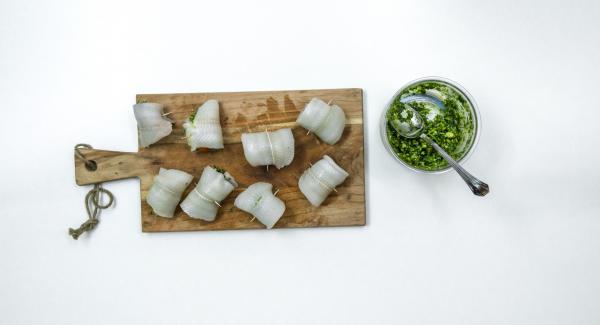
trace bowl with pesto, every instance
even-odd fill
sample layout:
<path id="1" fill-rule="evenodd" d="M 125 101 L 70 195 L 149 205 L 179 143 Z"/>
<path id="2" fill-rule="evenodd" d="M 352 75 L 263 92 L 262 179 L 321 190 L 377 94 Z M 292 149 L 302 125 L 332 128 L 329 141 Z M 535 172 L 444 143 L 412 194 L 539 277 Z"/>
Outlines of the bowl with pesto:
<path id="1" fill-rule="evenodd" d="M 480 118 L 476 102 L 470 94 L 459 84 L 451 80 L 440 77 L 427 77 L 412 81 L 396 92 L 386 107 L 381 118 L 381 135 L 384 145 L 388 151 L 398 162 L 415 171 L 426 173 L 441 173 L 452 169 L 439 153 L 431 146 L 421 138 L 405 138 L 397 133 L 390 121 L 402 119 L 403 106 L 407 104 L 420 114 L 424 122 L 424 132 L 447 152 L 458 162 L 464 162 L 472 153 L 477 143 L 480 131 Z"/>

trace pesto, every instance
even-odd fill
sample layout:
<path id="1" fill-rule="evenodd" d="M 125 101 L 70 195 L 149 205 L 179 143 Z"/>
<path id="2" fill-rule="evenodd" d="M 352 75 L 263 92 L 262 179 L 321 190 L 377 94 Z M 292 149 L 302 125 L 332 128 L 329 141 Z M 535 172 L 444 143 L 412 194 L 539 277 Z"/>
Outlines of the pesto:
<path id="1" fill-rule="evenodd" d="M 229 182 L 233 181 L 232 180 L 231 178 L 226 175 L 227 171 L 224 169 L 216 165 L 211 165 L 211 167 L 217 171 L 217 172 L 222 174 L 224 179 Z"/>
<path id="2" fill-rule="evenodd" d="M 465 156 L 473 144 L 476 132 L 475 117 L 470 103 L 462 92 L 449 84 L 439 81 L 423 81 L 409 87 L 400 93 L 393 101 L 386 115 L 386 133 L 388 142 L 396 156 L 412 167 L 428 171 L 434 171 L 442 169 L 448 166 L 447 162 L 426 142 L 419 138 L 410 139 L 400 136 L 389 121 L 406 119 L 408 116 L 399 116 L 403 110 L 403 105 L 409 105 L 413 108 L 422 116 L 424 124 L 424 132 L 454 158 L 457 162 Z"/>
<path id="3" fill-rule="evenodd" d="M 223 169 L 216 165 L 211 165 L 211 167 L 212 167 L 218 172 L 222 174 L 225 174 L 226 170 Z"/>

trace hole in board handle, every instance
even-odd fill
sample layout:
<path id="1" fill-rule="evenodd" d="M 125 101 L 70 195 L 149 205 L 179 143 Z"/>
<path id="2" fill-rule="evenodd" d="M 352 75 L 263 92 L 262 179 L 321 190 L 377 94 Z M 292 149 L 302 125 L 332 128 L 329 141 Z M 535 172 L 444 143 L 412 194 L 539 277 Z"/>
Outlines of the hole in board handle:
<path id="1" fill-rule="evenodd" d="M 89 171 L 96 171 L 97 169 L 97 163 L 95 161 L 91 160 L 90 160 L 85 163 L 86 170 L 87 169 Z"/>

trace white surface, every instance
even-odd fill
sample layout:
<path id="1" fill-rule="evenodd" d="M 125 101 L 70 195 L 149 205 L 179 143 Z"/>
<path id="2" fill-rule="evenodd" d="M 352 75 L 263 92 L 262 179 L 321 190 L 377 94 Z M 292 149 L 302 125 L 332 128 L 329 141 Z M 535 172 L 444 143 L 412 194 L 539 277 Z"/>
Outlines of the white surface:
<path id="1" fill-rule="evenodd" d="M 599 169 L 600 3 L 596 1 L 475 1 L 347 2 L 307 1 L 285 4 L 279 1 L 211 2 L 31 1 L 1 1 L 0 6 L 0 97 L 2 101 L 0 191 L 0 317 L 5 324 L 176 324 L 180 323 L 233 324 L 600 324 L 600 174 Z M 72 146 L 82 141 L 103 149 L 136 151 L 136 131 L 131 107 L 135 93 L 323 88 L 360 87 L 365 90 L 368 226 L 353 228 L 141 234 L 138 180 L 126 180 L 105 185 L 118 196 L 118 206 L 103 213 L 99 229 L 75 242 L 65 230 L 84 221 L 83 198 L 87 189 L 74 184 Z M 427 75 L 442 75 L 460 82 L 477 98 L 484 125 L 478 149 L 465 167 L 491 184 L 491 194 L 484 198 L 473 197 L 455 174 L 432 176 L 414 174 L 392 160 L 381 145 L 377 126 L 383 106 L 402 83 Z"/>

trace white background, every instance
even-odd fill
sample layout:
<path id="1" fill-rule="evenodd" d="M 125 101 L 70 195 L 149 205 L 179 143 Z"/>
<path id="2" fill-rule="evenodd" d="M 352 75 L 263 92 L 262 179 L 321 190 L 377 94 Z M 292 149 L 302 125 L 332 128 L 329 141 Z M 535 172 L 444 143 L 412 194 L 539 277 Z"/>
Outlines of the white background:
<path id="1" fill-rule="evenodd" d="M 599 169 L 600 1 L 364 1 L 358 4 L 347 1 L 209 1 L 0 1 L 0 323 L 5 324 L 245 324 L 600 324 L 600 173 Z M 368 210 L 368 226 L 350 228 L 145 234 L 141 232 L 138 180 L 124 180 L 105 185 L 119 198 L 116 207 L 104 211 L 98 229 L 75 242 L 66 231 L 84 221 L 83 198 L 89 187 L 75 186 L 72 147 L 82 141 L 101 149 L 137 151 L 136 127 L 131 108 L 136 93 L 361 87 L 365 90 L 365 142 Z M 473 197 L 456 174 L 418 175 L 395 163 L 380 142 L 378 123 L 382 108 L 396 90 L 411 79 L 436 74 L 460 81 L 477 99 L 483 119 L 483 131 L 476 152 L 464 166 L 491 185 L 491 194 L 484 198 Z"/>

